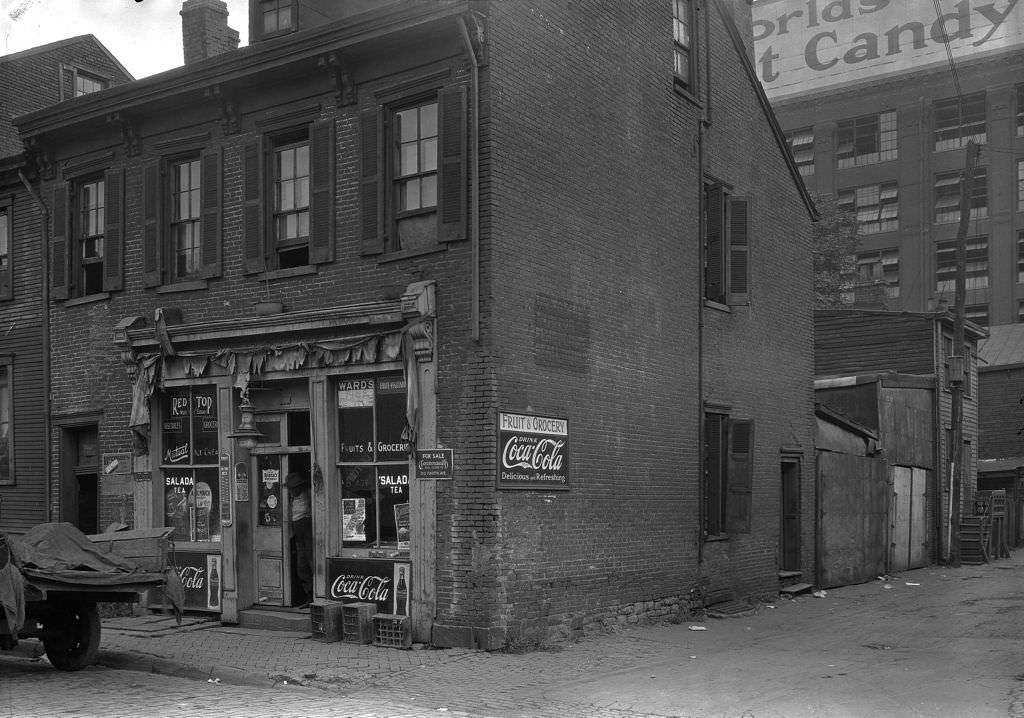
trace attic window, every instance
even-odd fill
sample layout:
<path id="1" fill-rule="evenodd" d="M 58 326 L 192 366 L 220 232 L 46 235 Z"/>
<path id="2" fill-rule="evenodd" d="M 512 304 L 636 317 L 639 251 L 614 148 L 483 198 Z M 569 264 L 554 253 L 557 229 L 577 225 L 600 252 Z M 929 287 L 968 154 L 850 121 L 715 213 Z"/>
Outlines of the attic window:
<path id="1" fill-rule="evenodd" d="M 259 9 L 262 20 L 263 36 L 269 36 L 294 29 L 293 5 L 292 0 L 260 0 Z"/>

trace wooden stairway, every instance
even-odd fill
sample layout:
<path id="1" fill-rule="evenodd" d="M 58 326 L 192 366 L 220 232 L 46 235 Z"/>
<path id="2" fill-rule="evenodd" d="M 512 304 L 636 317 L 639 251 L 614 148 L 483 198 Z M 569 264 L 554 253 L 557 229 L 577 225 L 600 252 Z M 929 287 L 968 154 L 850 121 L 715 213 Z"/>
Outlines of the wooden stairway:
<path id="1" fill-rule="evenodd" d="M 991 517 L 987 515 L 962 516 L 960 526 L 960 558 L 961 564 L 972 565 L 978 565 L 990 562 L 991 558 L 989 552 L 991 524 Z"/>

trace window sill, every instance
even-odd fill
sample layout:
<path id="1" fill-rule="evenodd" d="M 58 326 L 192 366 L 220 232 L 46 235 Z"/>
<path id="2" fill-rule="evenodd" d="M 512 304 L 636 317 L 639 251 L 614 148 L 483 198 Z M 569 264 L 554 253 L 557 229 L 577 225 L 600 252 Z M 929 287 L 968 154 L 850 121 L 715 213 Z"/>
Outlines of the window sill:
<path id="1" fill-rule="evenodd" d="M 420 248 L 416 249 L 402 250 L 387 253 L 381 256 L 378 260 L 378 264 L 382 264 L 392 262 L 399 261 L 410 258 L 423 256 L 447 251 L 447 246 L 435 246 L 437 247 Z"/>
<path id="2" fill-rule="evenodd" d="M 703 104 L 694 91 L 692 87 L 683 81 L 677 76 L 673 76 L 673 88 L 675 92 L 698 108 L 703 108 Z"/>
<path id="3" fill-rule="evenodd" d="M 110 292 L 101 292 L 103 293 L 94 294 L 82 297 L 76 297 L 65 300 L 64 304 L 66 307 L 90 304 L 110 299 Z"/>
<path id="4" fill-rule="evenodd" d="M 261 281 L 268 281 L 303 276 L 314 275 L 318 273 L 317 265 L 304 265 L 304 266 L 278 270 L 267 271 L 254 275 Z"/>
<path id="5" fill-rule="evenodd" d="M 732 311 L 731 306 L 709 299 L 704 299 L 704 305 L 706 308 L 711 309 L 725 313 L 731 313 Z"/>
<path id="6" fill-rule="evenodd" d="M 709 535 L 704 537 L 705 543 L 720 542 L 729 540 L 729 536 L 726 534 L 719 534 L 715 535 Z"/>
<path id="7" fill-rule="evenodd" d="M 188 292 L 208 289 L 208 284 L 207 280 L 194 280 L 159 286 L 156 290 L 156 294 L 168 294 L 180 292 Z"/>

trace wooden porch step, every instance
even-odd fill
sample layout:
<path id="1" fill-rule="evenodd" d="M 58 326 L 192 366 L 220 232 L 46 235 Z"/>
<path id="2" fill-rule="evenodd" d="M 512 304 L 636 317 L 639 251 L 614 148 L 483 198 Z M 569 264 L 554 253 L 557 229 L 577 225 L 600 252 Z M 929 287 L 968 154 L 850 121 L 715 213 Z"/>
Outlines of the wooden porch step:
<path id="1" fill-rule="evenodd" d="M 785 594 L 790 596 L 804 593 L 811 590 L 813 586 L 807 583 L 798 583 L 780 588 L 780 593 Z"/>

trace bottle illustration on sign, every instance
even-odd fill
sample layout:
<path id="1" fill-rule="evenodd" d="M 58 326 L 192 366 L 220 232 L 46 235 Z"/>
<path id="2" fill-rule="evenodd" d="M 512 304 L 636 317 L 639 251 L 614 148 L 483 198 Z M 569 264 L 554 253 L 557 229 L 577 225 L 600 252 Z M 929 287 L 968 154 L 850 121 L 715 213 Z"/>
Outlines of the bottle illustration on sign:
<path id="1" fill-rule="evenodd" d="M 396 603 L 395 610 L 396 615 L 408 615 L 407 607 L 408 589 L 406 579 L 406 569 L 402 565 L 399 569 L 399 577 L 396 586 L 395 599 Z"/>
<path id="2" fill-rule="evenodd" d="M 216 562 L 211 565 L 209 581 L 209 596 L 208 605 L 212 608 L 217 608 L 219 605 L 219 593 L 220 589 L 219 584 L 219 574 Z"/>

